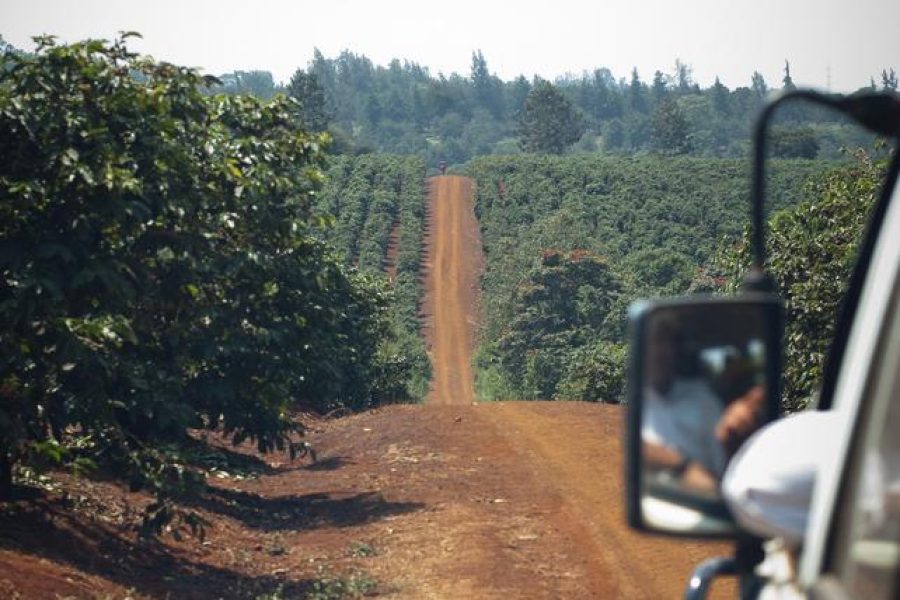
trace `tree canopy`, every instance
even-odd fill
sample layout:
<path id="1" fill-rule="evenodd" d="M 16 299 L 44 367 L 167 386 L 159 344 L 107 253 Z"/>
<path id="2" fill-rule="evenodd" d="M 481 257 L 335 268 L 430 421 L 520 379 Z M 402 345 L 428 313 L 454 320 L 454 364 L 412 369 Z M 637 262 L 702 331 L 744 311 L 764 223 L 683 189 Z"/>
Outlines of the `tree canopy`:
<path id="1" fill-rule="evenodd" d="M 505 82 L 491 71 L 489 59 L 481 50 L 473 51 L 470 72 L 463 74 L 432 73 L 424 65 L 396 59 L 379 66 L 366 56 L 345 50 L 332 58 L 315 49 L 312 59 L 294 74 L 308 81 L 314 77 L 317 85 L 272 86 L 271 78 L 263 80 L 252 72 L 237 72 L 221 75 L 225 93 L 252 93 L 264 98 L 283 90 L 311 111 L 305 118 L 312 130 L 319 131 L 323 121 L 336 141 L 332 151 L 353 154 L 369 151 L 419 155 L 433 166 L 442 160 L 457 164 L 483 154 L 513 154 L 526 151 L 521 144 L 521 118 L 528 94 L 543 81 L 519 76 Z M 705 88 L 694 79 L 691 65 L 677 59 L 669 72 L 657 71 L 647 80 L 635 68 L 624 78 L 601 66 L 579 74 L 567 74 L 549 82 L 580 113 L 584 134 L 565 146 L 563 152 L 633 154 L 649 152 L 676 153 L 656 136 L 661 114 L 683 114 L 683 135 L 691 141 L 687 146 L 676 142 L 677 152 L 710 157 L 745 157 L 754 119 L 772 88 L 758 71 L 729 88 L 720 80 Z M 871 147 L 874 137 L 859 131 L 833 113 L 798 105 L 785 107 L 781 125 L 811 129 L 819 141 L 817 158 L 839 158 L 843 147 Z M 876 77 L 884 89 L 896 89 L 896 73 L 886 68 L 871 81 L 874 90 Z"/>
<path id="2" fill-rule="evenodd" d="M 746 162 L 735 160 L 653 156 L 638 157 L 525 155 L 516 157 L 482 157 L 467 164 L 467 172 L 477 179 L 476 213 L 480 222 L 486 266 L 482 281 L 481 328 L 475 362 L 477 393 L 484 398 L 577 398 L 610 402 L 618 401 L 623 385 L 624 327 L 627 304 L 636 299 L 686 293 L 698 269 L 707 264 L 720 239 L 739 237 L 745 222 L 749 180 Z M 823 161 L 778 161 L 773 161 L 769 179 L 775 208 L 796 204 L 806 196 L 803 182 L 824 172 L 832 165 Z"/>
<path id="3" fill-rule="evenodd" d="M 565 148 L 579 139 L 585 130 L 582 117 L 571 101 L 549 82 L 541 80 L 536 83 L 527 96 L 519 120 L 518 134 L 520 146 L 527 152 L 557 154 L 561 154 Z"/>

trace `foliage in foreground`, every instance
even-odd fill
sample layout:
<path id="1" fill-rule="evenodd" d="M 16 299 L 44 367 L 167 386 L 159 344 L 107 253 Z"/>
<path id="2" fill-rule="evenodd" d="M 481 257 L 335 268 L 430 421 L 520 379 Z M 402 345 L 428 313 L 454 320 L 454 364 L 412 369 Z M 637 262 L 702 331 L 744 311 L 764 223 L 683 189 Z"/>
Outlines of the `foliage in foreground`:
<path id="1" fill-rule="evenodd" d="M 35 55 L 5 54 L 0 83 L 0 267 L 0 494 L 9 493 L 12 467 L 16 462 L 80 457 L 105 460 L 136 487 L 148 486 L 163 495 L 191 491 L 197 479 L 172 450 L 190 427 L 220 428 L 236 443 L 251 439 L 261 451 L 298 449 L 291 436 L 300 431 L 287 412 L 298 401 L 314 408 L 363 407 L 373 402 L 380 342 L 388 335 L 383 288 L 369 277 L 349 274 L 314 235 L 313 199 L 322 179 L 324 137 L 307 134 L 296 119 L 296 104 L 280 95 L 267 104 L 249 97 L 209 96 L 204 89 L 209 82 L 194 71 L 131 54 L 122 40 L 58 45 L 50 38 L 41 38 Z M 83 441 L 77 449 L 63 445 L 74 436 Z"/>
<path id="2" fill-rule="evenodd" d="M 777 212 L 770 218 L 767 244 L 770 271 L 776 280 L 779 294 L 785 300 L 787 313 L 784 346 L 784 378 L 783 405 L 786 411 L 802 410 L 809 405 L 821 381 L 827 350 L 833 339 L 838 313 L 872 207 L 885 175 L 885 161 L 874 161 L 860 150 L 856 164 L 829 172 L 824 178 L 809 185 L 809 200 Z M 705 286 L 713 290 L 732 292 L 736 290 L 752 258 L 748 234 L 737 242 L 720 247 L 712 261 L 710 269 L 699 274 L 694 287 Z"/>

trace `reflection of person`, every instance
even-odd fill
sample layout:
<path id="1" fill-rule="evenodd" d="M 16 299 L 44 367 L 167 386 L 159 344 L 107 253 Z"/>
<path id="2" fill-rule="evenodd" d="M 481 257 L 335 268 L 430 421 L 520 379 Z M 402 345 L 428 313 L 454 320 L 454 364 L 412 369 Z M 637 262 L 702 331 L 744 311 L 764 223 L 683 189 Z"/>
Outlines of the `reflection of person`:
<path id="1" fill-rule="evenodd" d="M 646 461 L 652 468 L 671 473 L 686 485 L 701 490 L 714 491 L 726 461 L 725 449 L 714 433 L 722 415 L 722 403 L 705 379 L 679 372 L 677 367 L 684 357 L 679 356 L 680 344 L 678 328 L 674 322 L 658 317 L 651 323 L 646 362 L 646 374 L 644 394 L 644 416 L 641 433 Z"/>

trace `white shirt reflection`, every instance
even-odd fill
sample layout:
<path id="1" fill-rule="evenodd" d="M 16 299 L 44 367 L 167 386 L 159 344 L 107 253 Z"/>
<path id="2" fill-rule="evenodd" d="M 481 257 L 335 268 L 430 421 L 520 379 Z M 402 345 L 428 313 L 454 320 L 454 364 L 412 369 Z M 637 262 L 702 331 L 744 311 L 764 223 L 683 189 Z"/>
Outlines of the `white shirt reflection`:
<path id="1" fill-rule="evenodd" d="M 698 463 L 720 478 L 726 462 L 725 451 L 714 435 L 715 429 L 723 410 L 722 403 L 704 380 L 676 378 L 666 394 L 661 394 L 653 386 L 647 385 L 644 391 L 644 413 L 641 438 L 645 441 L 661 445 L 676 451 L 688 460 Z"/>

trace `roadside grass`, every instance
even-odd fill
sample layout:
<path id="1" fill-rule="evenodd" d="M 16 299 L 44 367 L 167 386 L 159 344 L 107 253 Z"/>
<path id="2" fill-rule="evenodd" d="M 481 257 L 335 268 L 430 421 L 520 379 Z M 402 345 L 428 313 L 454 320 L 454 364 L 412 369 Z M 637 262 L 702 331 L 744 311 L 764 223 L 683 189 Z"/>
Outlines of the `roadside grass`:
<path id="1" fill-rule="evenodd" d="M 350 546 L 350 555 L 356 558 L 363 558 L 375 556 L 378 554 L 377 549 L 369 543 L 362 541 L 354 541 Z"/>
<path id="2" fill-rule="evenodd" d="M 253 600 L 351 600 L 378 595 L 379 591 L 379 584 L 371 575 L 361 572 L 355 572 L 342 576 L 329 575 L 320 567 L 316 578 L 311 584 L 308 590 L 301 596 L 285 592 L 283 586 L 279 586 L 273 591 L 255 596 Z"/>

